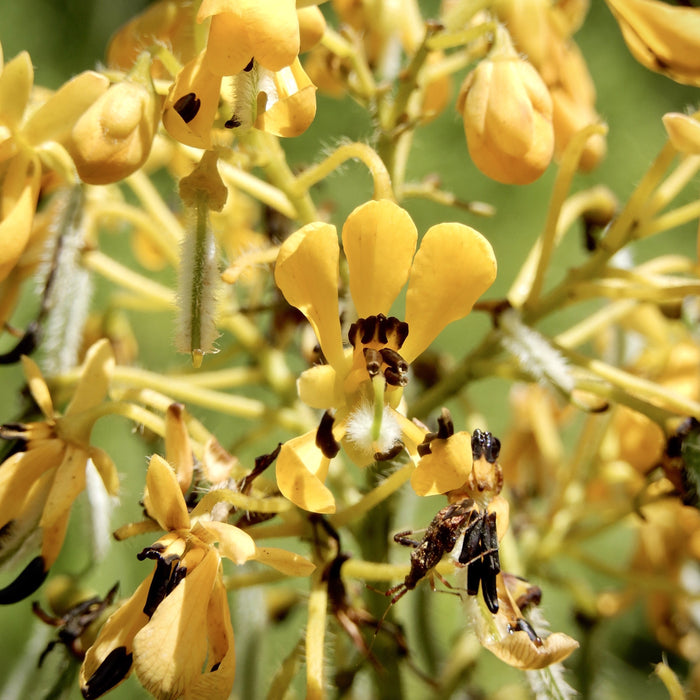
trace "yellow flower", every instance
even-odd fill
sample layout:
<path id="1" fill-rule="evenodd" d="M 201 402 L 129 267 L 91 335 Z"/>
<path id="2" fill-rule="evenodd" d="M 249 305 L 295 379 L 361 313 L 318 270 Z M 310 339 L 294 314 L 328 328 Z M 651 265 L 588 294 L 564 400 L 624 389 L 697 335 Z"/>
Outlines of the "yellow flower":
<path id="1" fill-rule="evenodd" d="M 255 58 L 256 62 L 271 71 L 278 71 L 294 62 L 300 51 L 300 40 L 299 21 L 294 0 L 203 0 L 197 15 L 199 23 L 211 17 L 204 62 L 207 68 L 218 76 L 239 74 Z"/>
<path id="2" fill-rule="evenodd" d="M 606 0 L 621 29 L 625 41 L 634 58 L 648 69 L 664 74 L 677 82 L 698 86 L 700 82 L 700 8 L 674 6 L 654 0 Z"/>
<path id="3" fill-rule="evenodd" d="M 97 698 L 123 681 L 134 670 L 142 685 L 156 698 L 224 698 L 229 696 L 235 674 L 235 654 L 228 602 L 222 576 L 221 560 L 224 556 L 239 565 L 256 558 L 290 575 L 307 575 L 315 567 L 302 557 L 282 550 L 257 548 L 252 538 L 242 530 L 226 523 L 210 520 L 208 515 L 191 518 L 176 475 L 167 462 L 155 454 L 150 460 L 146 480 L 146 509 L 167 533 L 139 554 L 138 559 L 155 559 L 155 569 L 133 594 L 107 621 L 87 653 L 79 675 L 84 698 Z"/>
<path id="4" fill-rule="evenodd" d="M 462 114 L 469 153 L 475 165 L 488 177 L 506 184 L 527 184 L 539 178 L 551 162 L 554 146 L 554 134 L 552 122 L 552 101 L 546 86 L 533 66 L 518 55 L 512 47 L 503 28 L 498 31 L 501 44 L 467 76 L 458 96 L 457 109 Z"/>
<path id="5" fill-rule="evenodd" d="M 75 169 L 70 157 L 63 146 L 73 125 L 84 111 L 106 90 L 109 81 L 98 73 L 87 71 L 73 78 L 38 106 L 32 104 L 33 70 L 31 59 L 27 52 L 23 52 L 4 65 L 0 46 L 0 181 L 2 185 L 0 191 L 0 283 L 8 276 L 29 244 L 32 225 L 38 199 L 42 171 L 54 171 L 67 181 L 75 181 Z"/>
<path id="6" fill-rule="evenodd" d="M 104 339 L 91 347 L 87 354 L 75 393 L 63 417 L 55 413 L 48 388 L 36 364 L 26 356 L 22 358 L 30 392 L 46 419 L 41 422 L 1 426 L 0 437 L 23 440 L 25 449 L 10 456 L 0 467 L 0 529 L 4 535 L 0 549 L 0 561 L 6 562 L 19 552 L 29 537 L 38 532 L 41 539 L 41 553 L 31 561 L 13 583 L 0 591 L 0 604 L 16 602 L 31 594 L 40 586 L 59 553 L 65 536 L 72 504 L 85 487 L 85 469 L 89 459 L 94 463 L 108 492 L 114 495 L 118 490 L 118 479 L 114 463 L 105 452 L 90 445 L 90 433 L 97 416 L 94 409 L 104 400 L 109 384 L 109 377 L 114 362 L 109 343 Z"/>
<path id="7" fill-rule="evenodd" d="M 349 215 L 341 235 L 348 264 L 350 293 L 360 319 L 350 327 L 349 338 L 353 348 L 343 347 L 338 304 L 339 248 L 335 226 L 319 222 L 307 225 L 288 238 L 281 247 L 275 270 L 275 280 L 288 302 L 304 313 L 314 329 L 327 364 L 316 366 L 304 372 L 297 383 L 301 399 L 310 406 L 327 410 L 318 429 L 284 443 L 276 464 L 278 486 L 285 496 L 302 508 L 318 512 L 334 512 L 334 496 L 324 484 L 331 457 L 337 453 L 339 441 L 352 461 L 362 467 L 409 442 L 409 446 L 421 441 L 423 433 L 395 410 L 400 402 L 408 368 L 448 323 L 466 316 L 479 296 L 492 284 L 496 273 L 496 260 L 489 242 L 475 230 L 458 223 L 443 223 L 428 229 L 414 258 L 418 231 L 407 212 L 387 199 L 362 204 Z M 386 315 L 407 280 L 405 322 Z"/>

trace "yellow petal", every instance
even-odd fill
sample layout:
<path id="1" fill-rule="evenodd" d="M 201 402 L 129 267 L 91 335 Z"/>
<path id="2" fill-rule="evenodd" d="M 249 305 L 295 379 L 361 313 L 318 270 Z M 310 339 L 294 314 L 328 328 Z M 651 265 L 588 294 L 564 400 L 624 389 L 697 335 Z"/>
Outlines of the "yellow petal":
<path id="1" fill-rule="evenodd" d="M 316 88 L 306 74 L 297 58 L 292 65 L 271 74 L 271 80 L 258 95 L 258 113 L 254 126 L 259 129 L 281 137 L 294 137 L 303 133 L 312 124 L 316 111 Z"/>
<path id="2" fill-rule="evenodd" d="M 411 218 L 407 212 L 390 200 L 369 201 L 356 208 L 348 217 L 342 231 L 343 246 L 348 262 L 351 293 L 359 318 L 382 313 L 388 316 L 391 306 L 406 282 L 416 246 L 417 230 Z"/>
<path id="3" fill-rule="evenodd" d="M 458 223 L 445 223 L 431 227 L 427 232 L 415 257 L 407 290 L 405 319 L 409 326 L 409 334 L 401 350 L 402 357 L 409 363 L 424 351 L 447 324 L 467 315 L 476 301 L 492 284 L 496 276 L 496 259 L 490 243 L 476 230 Z"/>
<path id="4" fill-rule="evenodd" d="M 189 487 L 192 479 L 194 463 L 191 444 L 188 430 L 183 418 L 184 405 L 177 403 L 172 403 L 166 411 L 165 420 L 165 435 L 166 459 L 175 471 L 181 491 L 185 493 Z"/>
<path id="5" fill-rule="evenodd" d="M 185 502 L 174 472 L 165 460 L 155 453 L 150 460 L 146 478 L 146 492 L 144 496 L 144 502 L 147 512 L 156 519 L 164 530 L 190 529 L 190 519 Z"/>
<path id="6" fill-rule="evenodd" d="M 207 62 L 213 72 L 219 75 L 232 75 L 241 71 L 253 57 L 263 66 L 273 72 L 291 64 L 299 53 L 300 43 L 299 27 L 295 0 L 203 0 L 197 18 L 200 22 L 207 17 L 212 16 L 207 43 Z"/>
<path id="7" fill-rule="evenodd" d="M 319 341 L 324 355 L 330 364 L 337 368 L 344 361 L 339 317 L 338 298 L 339 263 L 339 248 L 335 226 L 317 222 L 305 226 L 288 237 L 281 246 L 275 266 L 275 280 L 287 301 L 301 311 L 310 322 Z"/>
<path id="8" fill-rule="evenodd" d="M 663 123 L 672 144 L 679 152 L 689 154 L 700 154 L 700 123 L 695 117 L 680 113 L 667 113 L 662 118 Z"/>
<path id="9" fill-rule="evenodd" d="M 200 676 L 207 652 L 207 616 L 209 601 L 218 571 L 220 557 L 210 549 L 203 559 L 164 599 L 156 609 L 148 623 L 138 631 L 133 640 L 134 657 L 133 661 L 134 669 L 142 685 L 152 694 L 159 698 L 177 698 Z"/>
<path id="10" fill-rule="evenodd" d="M 339 398 L 335 388 L 336 387 L 337 371 L 330 365 L 315 365 L 302 373 L 297 381 L 297 388 L 300 399 L 310 407 L 320 409 L 325 409 L 336 406 L 337 408 Z"/>
<path id="11" fill-rule="evenodd" d="M 22 131 L 24 137 L 30 144 L 35 146 L 42 142 L 55 141 L 63 143 L 68 139 L 71 130 L 77 119 L 109 88 L 109 79 L 102 74 L 92 71 L 84 71 L 64 84 L 43 104 L 27 119 Z"/>
<path id="12" fill-rule="evenodd" d="M 226 590 L 220 577 L 216 577 L 207 613 L 208 626 L 209 652 L 206 665 L 210 668 L 216 666 L 216 670 L 207 672 L 196 678 L 192 684 L 185 689 L 185 700 L 210 700 L 214 698 L 229 698 L 235 675 L 235 647 Z"/>
<path id="13" fill-rule="evenodd" d="M 104 450 L 94 447 L 90 447 L 89 456 L 96 468 L 108 493 L 113 496 L 118 495 L 119 489 L 119 479 L 116 467 L 112 459 Z"/>
<path id="14" fill-rule="evenodd" d="M 282 447 L 276 461 L 276 475 L 278 487 L 284 496 L 298 506 L 308 511 L 320 513 L 335 513 L 335 502 L 332 493 L 324 484 L 330 462 L 315 444 L 315 430 L 304 435 L 287 441 Z"/>
<path id="15" fill-rule="evenodd" d="M 271 547 L 258 547 L 256 554 L 255 559 L 289 576 L 307 576 L 311 574 L 316 567 L 311 561 L 300 555 L 283 549 Z"/>
<path id="16" fill-rule="evenodd" d="M 22 361 L 23 369 L 31 395 L 43 414 L 48 418 L 52 418 L 54 415 L 53 405 L 48 387 L 38 366 L 32 359 L 27 356 L 22 356 Z"/>
<path id="17" fill-rule="evenodd" d="M 28 244 L 38 198 L 41 170 L 38 158 L 33 154 L 24 153 L 13 158 L 4 175 L 3 187 L 0 202 L 0 282 L 6 279 L 17 263 Z"/>
<path id="18" fill-rule="evenodd" d="M 215 521 L 200 521 L 200 525 L 210 533 L 219 544 L 218 548 L 220 555 L 225 557 L 237 564 L 240 565 L 251 559 L 255 558 L 256 549 L 254 541 L 250 535 L 239 528 L 226 523 Z"/>
<path id="19" fill-rule="evenodd" d="M 18 128 L 28 102 L 33 83 L 33 68 L 30 56 L 27 51 L 23 51 L 5 65 L 0 76 L 0 103 L 2 107 L 2 113 L 0 117 L 0 122 L 14 131 Z"/>
<path id="20" fill-rule="evenodd" d="M 221 78 L 211 73 L 203 63 L 204 54 L 202 53 L 185 65 L 179 73 L 165 100 L 162 119 L 164 127 L 173 138 L 186 145 L 204 149 L 211 147 L 211 130 L 218 108 L 221 84 Z"/>
<path id="21" fill-rule="evenodd" d="M 84 694 L 91 689 L 93 693 L 93 697 L 97 697 L 95 685 L 98 681 L 99 676 L 93 677 L 106 660 L 109 666 L 109 657 L 115 650 L 124 649 L 124 655 L 131 654 L 133 639 L 137 632 L 148 622 L 149 618 L 143 611 L 147 601 L 149 591 L 154 574 L 152 572 L 139 586 L 132 596 L 125 602 L 110 616 L 102 627 L 96 640 L 88 649 L 80 671 L 80 685 Z M 102 692 L 116 685 L 129 675 L 130 669 L 112 685 L 107 688 L 100 684 Z"/>
<path id="22" fill-rule="evenodd" d="M 300 47 L 299 52 L 303 53 L 310 50 L 320 42 L 326 29 L 326 22 L 322 11 L 315 5 L 296 9 L 300 32 Z"/>
<path id="23" fill-rule="evenodd" d="M 427 496 L 441 494 L 460 488 L 464 485 L 471 471 L 473 461 L 472 456 L 471 437 L 468 433 L 461 431 L 444 440 L 440 439 L 433 440 L 430 444 L 431 448 L 431 453 L 421 457 L 411 477 L 411 484 L 415 492 L 420 496 Z"/>
<path id="24" fill-rule="evenodd" d="M 99 340 L 88 349 L 75 393 L 66 411 L 65 416 L 74 415 L 93 408 L 101 403 L 106 396 L 115 362 L 113 353 L 109 341 L 103 338 Z"/>
<path id="25" fill-rule="evenodd" d="M 543 639 L 541 646 L 533 642 L 525 631 L 516 631 L 509 634 L 498 641 L 486 644 L 486 648 L 504 662 L 516 668 L 527 670 L 541 669 L 564 660 L 579 646 L 578 642 L 564 633 L 554 633 Z"/>

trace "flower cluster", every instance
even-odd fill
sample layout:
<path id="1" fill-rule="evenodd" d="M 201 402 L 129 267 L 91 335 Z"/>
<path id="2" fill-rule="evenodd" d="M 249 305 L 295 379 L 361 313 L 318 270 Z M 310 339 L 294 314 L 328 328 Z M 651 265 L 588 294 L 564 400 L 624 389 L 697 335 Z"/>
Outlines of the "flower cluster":
<path id="1" fill-rule="evenodd" d="M 627 677 L 648 684 L 649 663 L 673 699 L 700 692 L 700 627 L 697 607 L 700 516 L 700 297 L 697 174 L 700 170 L 700 113 L 682 112 L 700 82 L 700 9 L 656 0 L 607 0 L 589 14 L 586 0 L 391 0 L 156 0 L 114 32 L 104 54 L 52 90 L 42 87 L 42 54 L 0 55 L 0 375 L 5 392 L 0 421 L 0 601 L 8 644 L 0 664 L 1 697 L 65 696 L 186 698 L 371 696 L 383 700 L 412 696 L 572 698 L 577 691 L 628 695 Z M 621 51 L 642 64 L 625 63 L 635 90 L 612 92 Z M 52 627 L 43 653 L 26 618 L 28 597 L 39 624 Z M 614 34 L 588 69 L 590 38 Z M 0 8 L 0 31 L 6 52 L 13 41 Z M 603 65 L 612 79 L 593 85 Z"/>

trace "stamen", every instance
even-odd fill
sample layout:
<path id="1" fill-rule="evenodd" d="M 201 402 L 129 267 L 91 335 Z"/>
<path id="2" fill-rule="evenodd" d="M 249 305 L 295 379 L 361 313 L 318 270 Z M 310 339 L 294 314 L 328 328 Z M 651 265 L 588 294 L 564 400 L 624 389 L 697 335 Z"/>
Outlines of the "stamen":
<path id="1" fill-rule="evenodd" d="M 178 99 L 173 106 L 175 110 L 181 117 L 185 123 L 189 123 L 195 118 L 199 111 L 201 106 L 201 100 L 197 97 L 195 93 L 191 92 Z"/>
<path id="2" fill-rule="evenodd" d="M 337 455 L 340 449 L 340 445 L 335 439 L 332 432 L 334 421 L 334 415 L 328 410 L 324 413 L 316 433 L 315 444 L 321 451 L 326 458 L 331 459 Z"/>
<path id="3" fill-rule="evenodd" d="M 509 624 L 508 627 L 509 634 L 518 631 L 525 631 L 532 642 L 538 646 L 542 646 L 542 639 L 537 634 L 532 626 L 523 618 L 517 618 L 514 624 Z"/>
<path id="4" fill-rule="evenodd" d="M 383 357 L 380 351 L 373 348 L 363 348 L 363 352 L 365 359 L 366 368 L 370 377 L 372 378 L 379 374 L 383 361 Z"/>
<path id="5" fill-rule="evenodd" d="M 496 462 L 500 453 L 500 441 L 490 433 L 476 429 L 473 434 L 471 442 L 474 462 L 484 457 L 488 463 L 492 464 Z"/>
<path id="6" fill-rule="evenodd" d="M 401 356 L 398 352 L 390 348 L 382 348 L 379 352 L 382 359 L 388 366 L 384 373 L 387 383 L 393 386 L 406 386 L 408 382 L 408 364 Z"/>

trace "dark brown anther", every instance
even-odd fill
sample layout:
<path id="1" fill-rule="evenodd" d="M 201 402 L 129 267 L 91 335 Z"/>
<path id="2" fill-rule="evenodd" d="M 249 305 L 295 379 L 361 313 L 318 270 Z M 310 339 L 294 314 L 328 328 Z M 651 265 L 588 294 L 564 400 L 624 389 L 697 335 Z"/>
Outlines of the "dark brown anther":
<path id="1" fill-rule="evenodd" d="M 381 348 L 380 353 L 383 360 L 387 365 L 399 373 L 404 374 L 408 372 L 409 365 L 398 352 L 390 348 Z"/>
<path id="2" fill-rule="evenodd" d="M 379 374 L 383 361 L 381 352 L 373 348 L 363 348 L 363 353 L 364 355 L 366 368 L 370 377 L 373 377 Z"/>
<path id="3" fill-rule="evenodd" d="M 254 63 L 254 57 L 253 57 L 243 70 L 243 72 L 249 72 L 253 69 Z"/>
<path id="4" fill-rule="evenodd" d="M 390 449 L 384 452 L 378 452 L 374 454 L 375 461 L 389 461 L 395 457 L 403 450 L 404 446 L 401 441 L 397 441 Z"/>
<path id="5" fill-rule="evenodd" d="M 224 125 L 226 129 L 231 129 L 236 128 L 240 126 L 242 122 L 237 118 L 235 114 L 230 118 L 230 119 L 226 121 Z"/>
<path id="6" fill-rule="evenodd" d="M 397 371 L 391 368 L 387 368 L 384 373 L 387 384 L 394 386 L 405 387 L 408 382 L 408 376 Z"/>
<path id="7" fill-rule="evenodd" d="M 334 417 L 330 411 L 326 411 L 322 418 L 316 433 L 315 444 L 321 451 L 326 458 L 331 459 L 337 455 L 340 449 L 340 445 L 335 439 L 332 432 L 334 421 Z"/>
<path id="8" fill-rule="evenodd" d="M 542 645 L 542 641 L 533 628 L 524 618 L 517 618 L 514 624 L 508 624 L 508 630 L 510 634 L 519 631 L 524 631 L 535 645 L 540 646 Z"/>
<path id="9" fill-rule="evenodd" d="M 195 118 L 199 111 L 201 106 L 201 100 L 197 97 L 195 93 L 191 92 L 183 96 L 176 101 L 173 106 L 175 110 L 181 117 L 185 123 L 189 123 Z"/>
<path id="10" fill-rule="evenodd" d="M 500 451 L 500 441 L 490 433 L 476 429 L 473 434 L 471 439 L 473 458 L 475 462 L 483 457 L 487 460 L 486 461 L 492 464 L 497 461 Z"/>

